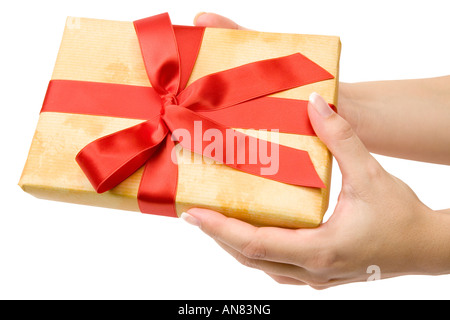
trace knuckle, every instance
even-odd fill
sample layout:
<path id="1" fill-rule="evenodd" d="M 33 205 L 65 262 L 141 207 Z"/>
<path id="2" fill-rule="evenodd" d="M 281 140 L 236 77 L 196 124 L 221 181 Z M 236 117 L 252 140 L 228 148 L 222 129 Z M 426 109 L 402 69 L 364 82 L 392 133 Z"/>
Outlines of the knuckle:
<path id="1" fill-rule="evenodd" d="M 204 232 L 212 238 L 215 239 L 219 239 L 221 238 L 220 235 L 221 234 L 219 226 L 203 225 L 202 224 L 201 228 L 203 232 Z"/>
<path id="2" fill-rule="evenodd" d="M 237 261 L 243 265 L 243 266 L 255 269 L 259 269 L 259 267 L 258 263 L 254 260 L 243 255 L 239 255 L 236 259 L 239 260 Z"/>
<path id="3" fill-rule="evenodd" d="M 339 128 L 338 126 L 337 131 L 335 134 L 336 139 L 340 141 L 347 141 L 353 138 L 354 134 L 354 131 L 351 125 L 346 121 L 342 119 L 339 119 Z"/>
<path id="4" fill-rule="evenodd" d="M 290 284 L 291 284 L 291 282 L 284 278 L 278 277 L 280 278 L 273 278 L 276 282 L 283 285 Z"/>
<path id="5" fill-rule="evenodd" d="M 261 228 L 258 228 L 250 238 L 242 247 L 242 251 L 241 251 L 243 255 L 251 259 L 263 259 L 266 257 L 267 253 L 266 248 L 263 242 L 264 237 L 265 237 L 263 233 L 265 229 Z"/>
<path id="6" fill-rule="evenodd" d="M 357 197 L 358 193 L 358 192 L 355 187 L 351 184 L 343 184 L 341 191 L 341 195 L 346 195 L 344 196 L 350 197 L 353 199 Z"/>
<path id="7" fill-rule="evenodd" d="M 223 221 L 224 222 L 219 222 L 212 220 L 211 220 L 201 224 L 201 230 L 211 237 L 212 238 L 221 241 L 228 236 L 227 235 L 226 229 L 227 231 L 226 224 L 227 220 Z"/>
<path id="8" fill-rule="evenodd" d="M 308 275 L 304 280 L 309 286 L 317 288 L 323 288 L 329 286 L 332 279 L 329 272 L 309 272 Z"/>
<path id="9" fill-rule="evenodd" d="M 382 175 L 384 171 L 383 169 L 375 159 L 371 160 L 367 162 L 366 167 L 366 172 L 368 176 L 371 180 L 375 180 L 380 178 Z"/>
<path id="10" fill-rule="evenodd" d="M 329 285 L 310 285 L 310 287 L 314 289 L 319 291 L 324 290 L 330 287 Z"/>
<path id="11" fill-rule="evenodd" d="M 336 268 L 338 256 L 336 252 L 334 250 L 330 249 L 325 249 L 327 250 L 321 250 L 319 251 L 307 261 L 307 267 L 308 269 L 316 272 L 325 271 L 330 271 Z"/>
<path id="12" fill-rule="evenodd" d="M 260 238 L 254 237 L 256 238 L 253 238 L 243 246 L 242 250 L 242 254 L 246 257 L 252 259 L 262 259 L 266 257 L 266 249 L 262 243 L 259 239 Z"/>
<path id="13" fill-rule="evenodd" d="M 314 288 L 321 288 L 325 287 L 330 284 L 329 283 L 330 279 L 326 274 L 322 274 L 312 273 L 311 272 L 306 275 L 302 275 L 304 276 L 300 279 L 305 282 L 308 285 Z"/>

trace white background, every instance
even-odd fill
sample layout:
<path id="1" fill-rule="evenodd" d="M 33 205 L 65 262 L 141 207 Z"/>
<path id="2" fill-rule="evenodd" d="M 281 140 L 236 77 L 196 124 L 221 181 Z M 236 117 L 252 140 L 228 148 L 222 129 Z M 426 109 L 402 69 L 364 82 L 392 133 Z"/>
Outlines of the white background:
<path id="1" fill-rule="evenodd" d="M 449 1 L 385 1 L 288 0 L 266 1 L 203 0 L 89 1 L 72 1 L 2 1 L 0 12 L 1 115 L 0 248 L 0 298 L 8 299 L 275 299 L 392 299 L 449 298 L 450 276 L 406 276 L 392 279 L 346 285 L 320 291 L 305 287 L 280 285 L 260 271 L 243 267 L 200 231 L 181 220 L 35 199 L 21 190 L 17 184 L 26 158 L 48 82 L 53 68 L 67 15 L 131 21 L 163 12 L 170 12 L 173 23 L 190 25 L 196 13 L 202 11 L 221 13 L 252 29 L 263 31 L 339 35 L 342 42 L 341 81 L 352 82 L 375 80 L 431 77 L 450 74 L 450 36 Z M 383 166 L 412 187 L 424 203 L 434 209 L 450 208 L 450 167 L 376 156 Z M 334 164 L 329 216 L 334 208 L 340 188 L 341 175 Z"/>

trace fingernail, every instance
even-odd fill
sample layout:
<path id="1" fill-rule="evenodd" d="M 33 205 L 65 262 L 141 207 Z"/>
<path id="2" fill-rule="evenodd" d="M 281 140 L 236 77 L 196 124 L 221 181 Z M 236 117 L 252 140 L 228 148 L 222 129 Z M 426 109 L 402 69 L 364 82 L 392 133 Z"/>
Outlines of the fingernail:
<path id="1" fill-rule="evenodd" d="M 327 118 L 331 116 L 334 112 L 329 105 L 318 93 L 314 92 L 309 96 L 309 101 L 311 104 L 315 109 L 322 117 Z"/>
<path id="2" fill-rule="evenodd" d="M 200 227 L 200 221 L 198 219 L 186 212 L 183 212 L 180 217 L 182 219 L 188 223 L 194 226 L 199 227 Z"/>
<path id="3" fill-rule="evenodd" d="M 207 12 L 200 12 L 195 16 L 194 21 L 195 22 L 193 22 L 195 26 L 196 23 L 198 18 L 202 15 L 206 13 Z"/>

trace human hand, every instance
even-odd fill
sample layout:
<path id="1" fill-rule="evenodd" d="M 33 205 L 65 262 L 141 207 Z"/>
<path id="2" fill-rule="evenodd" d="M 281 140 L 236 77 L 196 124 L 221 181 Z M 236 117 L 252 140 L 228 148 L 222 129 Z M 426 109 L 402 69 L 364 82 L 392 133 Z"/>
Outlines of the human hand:
<path id="1" fill-rule="evenodd" d="M 228 18 L 222 16 L 217 14 L 212 13 L 200 12 L 195 16 L 194 21 L 194 25 L 197 26 L 207 27 L 220 28 L 232 29 L 243 30 L 249 30 L 241 26 L 236 23 Z"/>
<path id="2" fill-rule="evenodd" d="M 332 110 L 321 96 L 312 93 L 308 107 L 309 116 L 314 129 L 320 139 L 325 143 L 336 159 L 342 173 L 342 188 L 334 213 L 325 223 L 314 229 L 288 229 L 269 227 L 256 227 L 239 220 L 226 217 L 214 211 L 203 209 L 192 209 L 182 214 L 182 218 L 194 225 L 216 240 L 218 244 L 244 265 L 264 271 L 278 282 L 289 284 L 306 284 L 317 289 L 321 289 L 346 283 L 368 280 L 373 269 L 379 271 L 380 279 L 408 274 L 430 274 L 445 273 L 444 269 L 449 267 L 448 240 L 442 240 L 442 234 L 448 234 L 443 227 L 442 217 L 449 226 L 449 215 L 434 213 L 422 203 L 408 186 L 398 179 L 386 172 L 367 150 L 348 122 Z"/>

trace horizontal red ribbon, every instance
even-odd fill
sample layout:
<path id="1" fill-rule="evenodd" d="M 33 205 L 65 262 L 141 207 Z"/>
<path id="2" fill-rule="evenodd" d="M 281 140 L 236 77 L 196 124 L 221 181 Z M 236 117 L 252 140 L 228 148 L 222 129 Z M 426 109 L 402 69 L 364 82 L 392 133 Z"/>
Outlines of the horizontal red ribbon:
<path id="1" fill-rule="evenodd" d="M 81 81 L 61 80 L 52 80 L 49 84 L 46 97 L 41 112 L 61 112 L 79 114 L 116 117 L 143 120 L 148 120 L 159 116 L 160 110 L 160 97 L 153 88 L 148 87 Z M 315 133 L 311 125 L 307 112 L 308 101 L 270 97 L 263 97 L 240 103 L 238 106 L 207 111 L 197 111 L 197 113 L 231 128 L 253 129 L 257 130 L 270 128 L 277 129 L 281 132 L 286 133 L 315 136 Z"/>
<path id="2" fill-rule="evenodd" d="M 145 168 L 139 189 L 138 202 L 142 212 L 176 216 L 175 201 L 178 172 L 177 166 L 171 159 L 171 152 L 176 142 L 171 140 L 171 134 L 182 128 L 192 133 L 199 128 L 193 125 L 201 122 L 201 138 L 209 130 L 216 130 L 226 137 L 226 131 L 232 127 L 260 129 L 268 128 L 296 134 L 314 135 L 306 111 L 306 101 L 266 97 L 270 94 L 312 83 L 333 78 L 327 71 L 299 53 L 279 58 L 260 61 L 205 76 L 186 87 L 202 41 L 204 28 L 172 26 L 167 13 L 134 22 L 146 68 L 152 87 L 145 87 L 77 81 L 55 80 L 50 82 L 42 112 L 62 112 L 141 119 L 147 121 L 93 141 L 80 151 L 76 159 L 98 193 L 112 189 L 145 164 Z M 318 176 L 307 152 L 279 145 L 279 171 L 265 178 L 295 185 L 321 188 L 325 186 Z M 234 141 L 225 141 L 223 149 L 208 157 L 244 172 L 260 176 L 265 165 L 259 161 L 253 164 L 239 162 L 236 155 L 244 154 L 248 160 L 251 143 L 247 143 L 230 155 L 226 146 Z M 204 156 L 208 143 L 180 139 L 181 146 Z M 257 143 L 258 139 L 234 131 L 235 138 Z"/>

